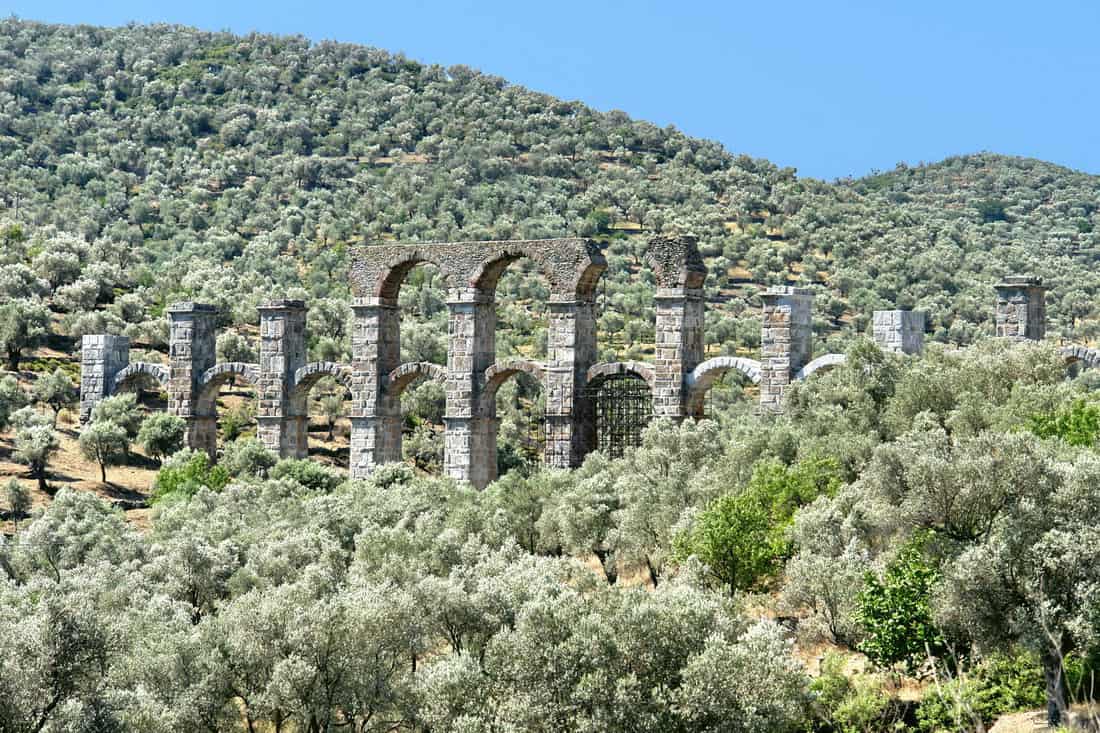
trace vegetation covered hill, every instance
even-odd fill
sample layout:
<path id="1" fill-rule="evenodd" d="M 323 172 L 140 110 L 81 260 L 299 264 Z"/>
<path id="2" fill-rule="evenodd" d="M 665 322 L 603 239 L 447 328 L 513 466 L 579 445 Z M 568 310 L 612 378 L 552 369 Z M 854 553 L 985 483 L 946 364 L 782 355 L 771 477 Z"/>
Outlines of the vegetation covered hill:
<path id="1" fill-rule="evenodd" d="M 0 32 L 0 199 L 32 243 L 27 251 L 5 247 L 5 263 L 27 263 L 62 230 L 91 245 L 81 264 L 95 264 L 92 274 L 75 267 L 51 277 L 56 288 L 82 275 L 100 281 L 100 305 L 119 289 L 135 294 L 122 321 L 85 319 L 86 324 L 122 330 L 126 321 L 157 317 L 165 302 L 189 296 L 222 304 L 239 325 L 253 320 L 256 301 L 297 287 L 313 298 L 345 296 L 345 244 L 387 239 L 432 240 L 589 235 L 608 242 L 612 265 L 603 294 L 602 344 L 608 353 L 645 343 L 650 330 L 649 283 L 637 256 L 647 231 L 694 232 L 713 267 L 709 294 L 722 315 L 743 315 L 759 286 L 784 282 L 816 287 L 821 337 L 865 329 L 873 307 L 925 307 L 937 339 L 968 343 L 990 318 L 991 283 L 1006 272 L 1028 270 L 1046 276 L 1055 288 L 1049 313 L 1060 335 L 1090 339 L 1097 335 L 1096 284 L 1087 275 L 1097 256 L 1092 216 L 1100 201 L 1099 179 L 1035 161 L 976 155 L 835 184 L 798 178 L 793 170 L 729 153 L 716 143 L 536 93 L 464 67 L 435 67 L 366 47 L 257 35 L 242 37 L 172 26 L 66 27 L 8 19 Z M 744 319 L 712 317 L 707 340 L 716 351 L 752 350 L 758 337 L 754 309 Z M 503 286 L 510 295 L 538 300 L 540 282 L 514 277 Z M 145 340 L 160 347 L 151 326 Z"/>

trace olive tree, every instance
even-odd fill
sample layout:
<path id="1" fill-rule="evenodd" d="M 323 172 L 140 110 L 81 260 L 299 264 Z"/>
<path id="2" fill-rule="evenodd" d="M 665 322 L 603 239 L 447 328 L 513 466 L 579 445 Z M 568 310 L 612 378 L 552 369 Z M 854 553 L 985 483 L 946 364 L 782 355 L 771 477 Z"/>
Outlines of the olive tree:
<path id="1" fill-rule="evenodd" d="M 9 515 L 13 523 L 15 531 L 18 532 L 18 524 L 20 517 L 24 516 L 30 508 L 32 503 L 30 493 L 23 484 L 13 477 L 7 483 L 4 494 L 5 503 L 8 509 Z"/>
<path id="2" fill-rule="evenodd" d="M 985 532 L 946 565 L 936 603 L 939 623 L 965 631 L 987 647 L 1009 647 L 1018 643 L 1035 651 L 1041 660 L 1046 685 L 1048 721 L 1053 728 L 1065 720 L 1069 699 L 1063 664 L 1066 654 L 1083 650 L 1100 640 L 1100 619 L 1096 614 L 1100 601 L 1100 457 L 1083 452 L 1070 462 L 1056 462 L 1048 456 L 1032 454 L 1045 478 L 1024 487 L 1028 499 L 1007 504 Z"/>
<path id="3" fill-rule="evenodd" d="M 24 352 L 41 344 L 49 333 L 50 314 L 47 308 L 41 301 L 28 299 L 14 299 L 0 305 L 0 350 L 6 353 L 8 371 L 18 371 Z"/>
<path id="4" fill-rule="evenodd" d="M 28 397 L 14 376 L 8 375 L 0 379 L 0 430 L 6 428 L 12 414 L 25 406 L 28 401 Z"/>
<path id="5" fill-rule="evenodd" d="M 186 434 L 187 426 L 185 420 L 177 416 L 162 412 L 155 412 L 146 417 L 142 423 L 137 436 L 137 440 L 145 449 L 149 455 L 159 460 L 173 454 L 182 449 Z"/>
<path id="6" fill-rule="evenodd" d="M 82 455 L 87 459 L 96 462 L 101 470 L 101 481 L 107 483 L 106 467 L 121 464 L 128 454 L 130 443 L 129 436 L 124 428 L 110 421 L 93 421 L 84 427 L 80 434 L 79 443 Z"/>
<path id="7" fill-rule="evenodd" d="M 46 471 L 50 456 L 56 452 L 60 446 L 56 433 L 52 424 L 33 424 L 18 429 L 16 433 L 13 456 L 17 461 L 28 466 L 32 477 L 38 480 L 38 488 L 42 491 L 47 491 L 46 476 Z"/>
<path id="8" fill-rule="evenodd" d="M 77 389 L 68 376 L 61 368 L 57 368 L 53 372 L 39 377 L 33 388 L 33 395 L 36 400 L 50 406 L 53 411 L 55 423 L 61 409 L 75 402 L 78 397 Z"/>

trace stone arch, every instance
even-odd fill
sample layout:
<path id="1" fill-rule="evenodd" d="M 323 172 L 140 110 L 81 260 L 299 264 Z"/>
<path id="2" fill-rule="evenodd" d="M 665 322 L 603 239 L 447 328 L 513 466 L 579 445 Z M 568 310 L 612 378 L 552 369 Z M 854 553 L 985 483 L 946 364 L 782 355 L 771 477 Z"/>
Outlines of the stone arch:
<path id="1" fill-rule="evenodd" d="M 623 376 L 633 376 L 643 380 L 652 391 L 655 385 L 655 373 L 652 366 L 643 362 L 631 361 L 623 362 L 607 362 L 595 364 L 587 371 L 586 379 L 587 389 L 592 390 L 598 388 L 601 383 L 611 378 Z"/>
<path id="2" fill-rule="evenodd" d="M 216 364 L 204 372 L 200 379 L 195 402 L 197 415 L 212 416 L 215 411 L 215 403 L 219 389 L 232 378 L 240 378 L 259 392 L 259 365 L 253 363 L 235 362 L 225 362 Z"/>
<path id="3" fill-rule="evenodd" d="M 815 359 L 805 365 L 794 374 L 792 381 L 799 381 L 804 380 L 819 371 L 827 371 L 845 363 L 847 357 L 843 354 L 826 354 Z"/>
<path id="4" fill-rule="evenodd" d="M 422 377 L 445 384 L 447 380 L 447 373 L 446 368 L 440 365 L 428 362 L 405 362 L 390 372 L 387 378 L 386 392 L 389 398 L 398 398 L 405 389 L 416 379 Z"/>
<path id="5" fill-rule="evenodd" d="M 309 392 L 322 378 L 331 377 L 351 393 L 353 386 L 352 371 L 349 366 L 333 362 L 311 362 L 296 370 L 291 396 L 291 402 L 295 409 L 295 414 L 305 414 Z"/>
<path id="6" fill-rule="evenodd" d="M 512 247 L 505 246 L 479 264 L 477 269 L 470 278 L 470 286 L 480 293 L 488 295 L 494 295 L 500 278 L 509 265 L 521 259 L 526 258 L 530 259 L 547 280 L 551 282 L 551 278 L 547 271 L 547 264 L 517 244 Z"/>
<path id="7" fill-rule="evenodd" d="M 161 388 L 167 388 L 169 380 L 169 371 L 167 367 L 157 364 L 142 362 L 134 362 L 121 370 L 114 376 L 114 392 L 119 392 L 129 387 L 133 383 L 143 379 L 150 379 L 157 382 Z"/>
<path id="8" fill-rule="evenodd" d="M 483 414 L 494 414 L 496 394 L 501 386 L 514 376 L 520 373 L 528 374 L 537 380 L 542 389 L 546 391 L 545 366 L 538 362 L 520 359 L 509 359 L 491 365 L 484 373 L 484 377 L 482 397 L 482 408 Z"/>
<path id="9" fill-rule="evenodd" d="M 437 268 L 445 280 L 450 280 L 450 272 L 441 258 L 434 256 L 425 248 L 410 248 L 405 251 L 399 251 L 393 256 L 379 270 L 374 283 L 372 295 L 388 302 L 396 302 L 397 297 L 401 286 L 411 270 L 419 265 L 432 265 Z"/>
<path id="10" fill-rule="evenodd" d="M 710 359 L 698 365 L 688 377 L 688 415 L 697 417 L 702 415 L 704 398 L 715 383 L 726 374 L 730 372 L 737 372 L 743 375 L 754 384 L 759 384 L 761 380 L 761 365 L 759 361 L 745 358 L 729 356 L 722 356 Z"/>
<path id="11" fill-rule="evenodd" d="M 1100 367 L 1100 350 L 1090 348 L 1078 345 L 1074 345 L 1059 348 L 1059 353 L 1064 359 L 1067 365 L 1075 364 L 1080 364 L 1083 368 L 1088 369 Z"/>

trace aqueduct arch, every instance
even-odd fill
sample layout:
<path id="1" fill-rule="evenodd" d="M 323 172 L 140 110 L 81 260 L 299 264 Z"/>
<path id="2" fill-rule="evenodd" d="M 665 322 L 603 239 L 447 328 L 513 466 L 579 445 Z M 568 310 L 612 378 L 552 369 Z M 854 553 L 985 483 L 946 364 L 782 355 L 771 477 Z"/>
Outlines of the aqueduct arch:
<path id="1" fill-rule="evenodd" d="M 579 239 L 368 246 L 352 251 L 352 363 L 306 362 L 305 303 L 280 299 L 260 306 L 260 355 L 258 363 L 215 363 L 215 308 L 200 303 L 182 302 L 169 307 L 169 365 L 129 363 L 129 340 L 122 336 L 86 335 L 82 342 L 81 419 L 86 421 L 97 402 L 141 378 L 163 384 L 169 396 L 168 410 L 187 421 L 187 445 L 214 453 L 216 432 L 215 402 L 218 386 L 233 376 L 251 383 L 258 393 L 259 437 L 270 450 L 285 458 L 307 455 L 308 392 L 321 378 L 332 377 L 352 393 L 351 476 L 364 477 L 380 464 L 401 460 L 400 392 L 418 377 L 438 380 L 446 389 L 446 474 L 481 487 L 496 477 L 496 391 L 509 379 L 523 372 L 537 379 L 547 396 L 545 463 L 560 467 L 577 466 L 595 446 L 595 392 L 613 380 L 632 380 L 648 392 L 647 414 L 675 419 L 700 416 L 705 394 L 722 375 L 736 371 L 760 387 L 760 409 L 779 410 L 788 384 L 844 363 L 842 354 L 812 357 L 812 292 L 794 287 L 771 288 L 762 293 L 761 360 L 727 356 L 705 360 L 703 344 L 705 268 L 692 239 L 653 238 L 646 257 L 657 281 L 655 355 L 652 363 L 628 362 L 596 363 L 595 289 L 606 263 L 595 243 Z M 495 289 L 502 271 L 519 257 L 531 258 L 550 283 L 548 353 L 546 361 L 495 360 Z M 448 286 L 449 336 L 447 365 L 400 362 L 400 318 L 396 297 L 409 270 L 422 262 L 436 265 Z M 996 332 L 1001 337 L 1039 339 L 1045 331 L 1044 289 L 1036 278 L 1012 277 L 997 285 Z M 909 354 L 922 350 L 925 315 L 917 311 L 875 311 L 873 337 L 883 350 Z M 1100 351 L 1079 346 L 1062 347 L 1065 360 L 1100 367 Z"/>

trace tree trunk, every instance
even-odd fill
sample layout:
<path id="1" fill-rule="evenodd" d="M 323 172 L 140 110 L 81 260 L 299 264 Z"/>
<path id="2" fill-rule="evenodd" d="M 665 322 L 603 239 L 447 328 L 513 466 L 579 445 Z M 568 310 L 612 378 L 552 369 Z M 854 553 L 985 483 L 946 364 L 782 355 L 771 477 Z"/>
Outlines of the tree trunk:
<path id="1" fill-rule="evenodd" d="M 606 550 L 598 549 L 594 551 L 601 564 L 605 573 L 606 578 L 609 585 L 614 585 L 617 581 L 617 569 L 613 560 L 612 553 Z"/>
<path id="2" fill-rule="evenodd" d="M 17 349 L 13 351 L 9 351 L 8 356 L 8 370 L 12 372 L 16 372 L 18 371 L 21 358 L 21 351 Z"/>
<path id="3" fill-rule="evenodd" d="M 645 558 L 646 565 L 651 579 L 655 588 L 659 585 L 659 571 L 655 567 L 648 555 L 646 555 Z"/>
<path id="4" fill-rule="evenodd" d="M 45 467 L 43 466 L 36 469 L 36 476 L 38 483 L 38 489 L 44 493 L 48 493 L 48 489 L 46 479 Z"/>
<path id="5" fill-rule="evenodd" d="M 1047 715 L 1048 725 L 1052 728 L 1058 728 L 1067 719 L 1068 703 L 1068 692 L 1063 669 L 1061 655 L 1049 651 L 1042 654 L 1042 659 L 1047 701 Z"/>
<path id="6" fill-rule="evenodd" d="M 101 473 L 101 479 L 102 483 L 106 483 L 107 482 L 105 469 L 105 465 L 104 463 L 100 463 Z"/>

